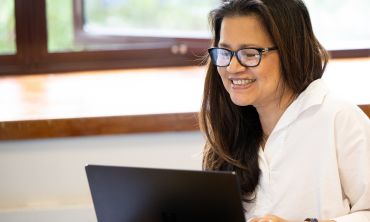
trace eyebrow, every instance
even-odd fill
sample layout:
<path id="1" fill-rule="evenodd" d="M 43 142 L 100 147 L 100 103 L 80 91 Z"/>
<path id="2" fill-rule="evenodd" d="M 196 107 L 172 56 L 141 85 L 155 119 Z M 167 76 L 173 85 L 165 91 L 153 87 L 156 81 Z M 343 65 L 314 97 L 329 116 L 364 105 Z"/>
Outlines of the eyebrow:
<path id="1" fill-rule="evenodd" d="M 242 48 L 254 47 L 258 47 L 257 45 L 253 44 L 242 44 L 238 46 L 239 49 Z M 226 48 L 230 49 L 231 48 L 229 44 L 225 43 L 222 43 L 222 42 L 217 45 L 220 47 Z"/>

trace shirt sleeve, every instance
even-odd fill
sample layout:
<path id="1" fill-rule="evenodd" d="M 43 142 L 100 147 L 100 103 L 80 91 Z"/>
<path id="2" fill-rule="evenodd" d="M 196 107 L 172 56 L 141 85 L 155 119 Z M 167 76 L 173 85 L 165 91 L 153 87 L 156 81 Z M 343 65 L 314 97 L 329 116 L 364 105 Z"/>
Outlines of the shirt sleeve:
<path id="1" fill-rule="evenodd" d="M 338 222 L 370 222 L 370 119 L 357 107 L 350 106 L 338 113 L 335 120 L 335 137 L 340 177 L 343 191 L 343 198 L 347 199 L 350 205 L 350 210 L 349 214 L 333 219 Z"/>

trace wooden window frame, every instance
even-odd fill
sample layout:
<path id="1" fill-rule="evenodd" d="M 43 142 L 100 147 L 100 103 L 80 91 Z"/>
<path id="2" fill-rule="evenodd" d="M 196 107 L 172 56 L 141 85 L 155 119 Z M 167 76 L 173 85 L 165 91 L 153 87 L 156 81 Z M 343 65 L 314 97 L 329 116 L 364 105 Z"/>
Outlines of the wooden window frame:
<path id="1" fill-rule="evenodd" d="M 200 64 L 199 56 L 205 54 L 207 46 L 211 43 L 209 39 L 191 39 L 181 38 L 167 39 L 163 38 L 159 44 L 153 44 L 149 47 L 143 48 L 130 48 L 122 50 L 106 50 L 92 51 L 70 52 L 57 52 L 49 53 L 47 47 L 47 35 L 46 0 L 15 0 L 16 34 L 16 43 L 17 51 L 15 55 L 0 56 L 0 64 L 2 67 L 0 74 L 23 74 L 46 73 L 92 70 L 132 68 L 163 67 L 178 66 L 191 66 Z M 86 40 L 92 41 L 103 40 L 107 37 L 86 35 L 78 29 L 82 23 L 82 16 L 74 13 L 75 27 L 75 36 L 78 42 Z M 173 53 L 172 47 L 181 44 L 187 45 L 188 50 L 185 54 L 177 53 Z M 74 0 L 74 11 L 77 11 L 82 1 Z"/>
<path id="2" fill-rule="evenodd" d="M 15 0 L 16 36 L 16 45 L 17 51 L 15 55 L 6 55 L 0 56 L 0 75 L 19 74 L 49 73 L 75 71 L 90 70 L 157 67 L 182 66 L 200 65 L 200 57 L 206 53 L 206 49 L 210 44 L 211 40 L 207 39 L 171 38 L 156 38 L 157 44 L 150 44 L 145 48 L 128 48 L 124 50 L 107 50 L 91 51 L 69 52 L 48 52 L 47 39 L 47 29 L 46 0 Z M 77 42 L 91 42 L 112 41 L 112 38 L 108 36 L 93 35 L 83 32 L 82 26 L 83 22 L 83 17 L 81 10 L 83 0 L 74 0 L 74 23 L 75 37 Z M 370 57 L 370 49 L 357 49 L 353 50 L 339 50 L 329 51 L 332 58 L 343 58 L 366 57 Z M 174 53 L 172 49 L 181 44 L 186 45 L 188 49 L 185 54 L 178 53 Z M 145 38 L 141 40 L 149 40 Z"/>

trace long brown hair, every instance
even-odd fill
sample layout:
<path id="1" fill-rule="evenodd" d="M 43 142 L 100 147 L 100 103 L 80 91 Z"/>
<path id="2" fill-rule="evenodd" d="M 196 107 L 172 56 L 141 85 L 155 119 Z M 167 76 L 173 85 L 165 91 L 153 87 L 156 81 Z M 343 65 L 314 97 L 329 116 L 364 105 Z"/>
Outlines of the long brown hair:
<path id="1" fill-rule="evenodd" d="M 258 164 L 258 151 L 263 138 L 263 133 L 258 113 L 253 106 L 237 106 L 232 102 L 228 93 L 225 89 L 215 66 L 209 62 L 205 82 L 203 100 L 200 116 L 200 123 L 207 140 L 204 151 L 203 162 L 203 169 L 212 170 L 235 171 L 238 177 L 243 195 L 246 201 L 254 200 L 253 194 L 259 181 L 260 171 Z M 260 18 L 267 31 L 278 48 L 280 59 L 281 75 L 281 83 L 284 90 L 288 88 L 297 96 L 314 80 L 321 78 L 328 60 L 328 54 L 315 37 L 313 31 L 308 11 L 302 0 L 231 0 L 225 2 L 218 8 L 210 12 L 209 18 L 213 33 L 213 46 L 217 48 L 220 38 L 220 31 L 222 20 L 226 17 L 256 15 Z"/>

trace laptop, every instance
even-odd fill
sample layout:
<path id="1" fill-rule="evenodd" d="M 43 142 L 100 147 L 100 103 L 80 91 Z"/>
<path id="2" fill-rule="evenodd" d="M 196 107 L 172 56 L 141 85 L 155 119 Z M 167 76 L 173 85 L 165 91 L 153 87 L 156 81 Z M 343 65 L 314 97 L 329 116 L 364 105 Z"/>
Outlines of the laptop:
<path id="1" fill-rule="evenodd" d="M 231 172 L 218 172 L 146 168 L 93 165 L 86 165 L 86 171 L 89 185 L 98 222 L 245 222 L 240 190 L 235 173 Z"/>

